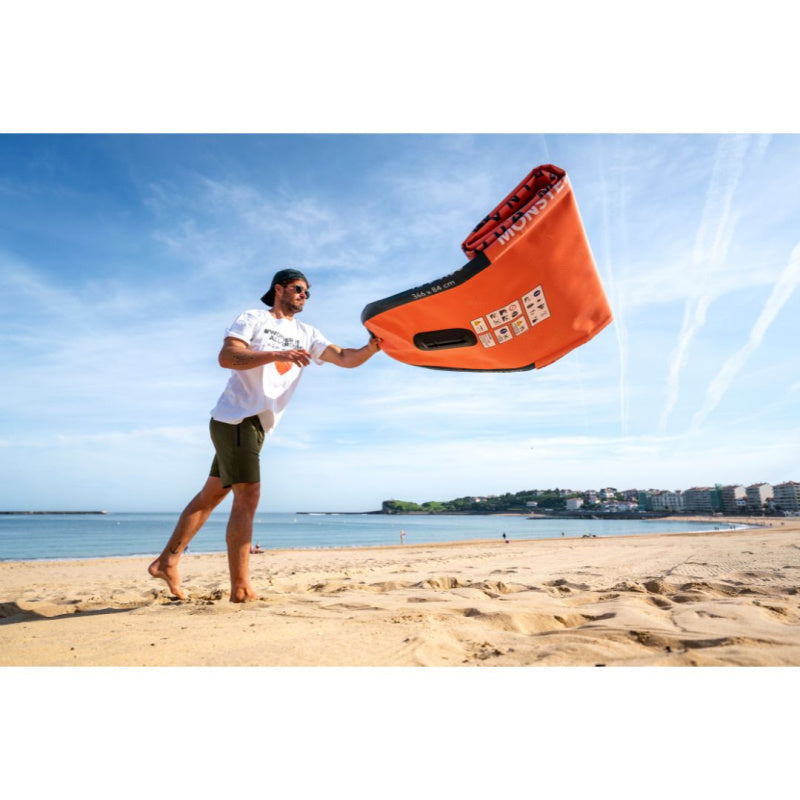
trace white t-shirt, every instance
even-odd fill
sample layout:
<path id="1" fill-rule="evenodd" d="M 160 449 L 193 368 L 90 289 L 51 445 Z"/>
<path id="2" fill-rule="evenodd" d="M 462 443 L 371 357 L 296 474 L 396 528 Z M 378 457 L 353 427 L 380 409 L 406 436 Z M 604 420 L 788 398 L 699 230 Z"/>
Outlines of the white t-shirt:
<path id="1" fill-rule="evenodd" d="M 274 429 L 295 390 L 303 369 L 289 362 L 274 362 L 247 370 L 232 370 L 228 383 L 210 415 L 216 420 L 236 425 L 247 417 L 258 415 L 266 433 Z M 305 349 L 315 362 L 321 364 L 320 356 L 331 343 L 315 328 L 296 319 L 276 318 L 265 308 L 244 311 L 225 332 L 225 337 L 233 337 L 246 342 L 253 351 L 282 351 L 294 349 Z"/>

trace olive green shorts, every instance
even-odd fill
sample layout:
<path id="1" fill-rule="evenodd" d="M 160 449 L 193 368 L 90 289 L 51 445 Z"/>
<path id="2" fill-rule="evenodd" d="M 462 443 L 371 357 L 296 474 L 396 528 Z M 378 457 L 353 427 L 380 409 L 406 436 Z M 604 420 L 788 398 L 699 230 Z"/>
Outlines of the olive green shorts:
<path id="1" fill-rule="evenodd" d="M 236 483 L 260 483 L 260 452 L 265 438 L 265 434 L 258 416 L 245 418 L 240 424 L 230 424 L 211 419 L 210 424 L 210 434 L 216 453 L 211 466 L 209 476 L 221 478 L 223 487 L 227 488 Z"/>

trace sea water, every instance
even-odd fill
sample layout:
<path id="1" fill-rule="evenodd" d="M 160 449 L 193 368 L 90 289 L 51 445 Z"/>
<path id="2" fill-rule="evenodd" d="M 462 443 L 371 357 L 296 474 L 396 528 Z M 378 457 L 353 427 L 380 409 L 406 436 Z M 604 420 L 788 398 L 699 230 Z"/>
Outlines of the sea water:
<path id="1" fill-rule="evenodd" d="M 315 514 L 260 513 L 255 518 L 253 540 L 265 550 L 401 545 L 401 537 L 405 545 L 486 539 L 501 540 L 504 533 L 509 540 L 592 536 L 601 537 L 725 529 L 731 527 L 725 523 L 671 520 L 539 519 L 510 515 L 464 516 L 452 515 Z M 155 556 L 163 549 L 174 528 L 178 515 L 165 513 L 109 513 L 78 515 L 0 515 L 0 561 L 138 556 Z M 216 512 L 190 543 L 189 553 L 224 552 L 227 513 Z"/>

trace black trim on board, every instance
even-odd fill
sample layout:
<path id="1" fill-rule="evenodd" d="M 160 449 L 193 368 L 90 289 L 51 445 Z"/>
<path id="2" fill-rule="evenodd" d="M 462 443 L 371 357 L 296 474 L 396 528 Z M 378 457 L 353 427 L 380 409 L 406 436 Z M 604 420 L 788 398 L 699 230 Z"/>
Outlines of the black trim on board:
<path id="1" fill-rule="evenodd" d="M 471 372 L 483 372 L 506 373 L 530 371 L 536 369 L 536 364 L 532 363 L 523 367 L 494 369 L 488 368 L 483 369 L 479 368 L 449 367 L 420 364 L 413 364 L 413 366 L 442 371 Z"/>
<path id="2" fill-rule="evenodd" d="M 434 295 L 461 285 L 488 267 L 492 264 L 484 252 L 480 252 L 464 266 L 455 272 L 442 278 L 371 303 L 365 306 L 361 314 L 361 321 L 364 325 L 369 319 L 389 310 L 426 297 Z"/>

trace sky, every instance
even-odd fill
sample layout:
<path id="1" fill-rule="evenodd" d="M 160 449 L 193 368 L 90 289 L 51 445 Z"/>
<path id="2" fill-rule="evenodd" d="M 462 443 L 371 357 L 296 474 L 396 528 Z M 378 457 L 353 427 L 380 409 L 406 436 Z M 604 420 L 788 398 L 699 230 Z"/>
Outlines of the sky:
<path id="1" fill-rule="evenodd" d="M 800 137 L 780 134 L 258 134 L 244 135 L 9 134 L 0 136 L 0 357 L 5 389 L 0 398 L 0 509 L 178 511 L 202 484 L 213 456 L 206 423 L 228 376 L 215 362 L 226 328 L 242 310 L 257 307 L 275 269 L 293 265 L 305 271 L 314 289 L 301 318 L 343 347 L 360 347 L 369 337 L 359 318 L 365 304 L 448 274 L 468 261 L 459 248 L 464 238 L 533 166 L 550 162 L 567 170 L 615 321 L 594 339 L 543 370 L 502 374 L 445 372 L 406 366 L 381 353 L 356 370 L 310 365 L 282 421 L 262 451 L 262 511 L 373 511 L 386 499 L 425 501 L 544 488 L 682 489 L 702 485 L 800 480 L 796 344 L 800 315 Z"/>

